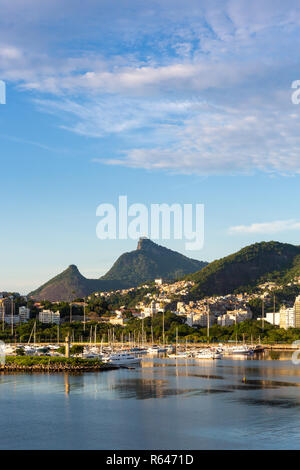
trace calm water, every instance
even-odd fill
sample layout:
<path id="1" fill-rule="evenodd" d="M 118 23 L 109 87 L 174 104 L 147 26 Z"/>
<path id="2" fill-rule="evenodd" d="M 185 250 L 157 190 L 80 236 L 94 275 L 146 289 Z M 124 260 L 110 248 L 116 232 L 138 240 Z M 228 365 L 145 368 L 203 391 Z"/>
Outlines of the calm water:
<path id="1" fill-rule="evenodd" d="M 0 375 L 0 449 L 199 449 L 296 449 L 300 447 L 300 366 L 294 366 L 287 355 L 272 360 L 266 355 L 263 360 L 251 359 L 225 359 L 212 362 L 208 361 L 159 359 L 146 358 L 142 367 L 132 370 L 123 369 L 100 373 L 85 373 L 81 375 L 63 374 L 26 374 Z"/>

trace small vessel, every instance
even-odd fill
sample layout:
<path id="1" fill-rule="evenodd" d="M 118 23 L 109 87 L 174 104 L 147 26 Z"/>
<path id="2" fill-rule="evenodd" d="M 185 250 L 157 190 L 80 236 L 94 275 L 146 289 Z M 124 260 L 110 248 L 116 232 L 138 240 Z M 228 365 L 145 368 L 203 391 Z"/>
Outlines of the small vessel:
<path id="1" fill-rule="evenodd" d="M 82 358 L 87 359 L 97 359 L 101 360 L 103 359 L 103 355 L 102 355 L 98 353 L 91 352 L 87 352 L 82 354 Z"/>
<path id="2" fill-rule="evenodd" d="M 221 359 L 222 357 L 222 353 L 217 351 L 213 351 L 208 349 L 201 350 L 198 354 L 195 355 L 196 360 L 197 359 Z"/>
<path id="3" fill-rule="evenodd" d="M 141 347 L 132 347 L 128 352 L 132 354 L 137 354 L 137 355 L 141 354 L 145 354 L 149 351 L 145 348 Z"/>
<path id="4" fill-rule="evenodd" d="M 4 348 L 5 350 L 5 354 L 14 354 L 16 350 L 16 347 L 13 345 L 9 344 L 5 344 Z"/>
<path id="5" fill-rule="evenodd" d="M 115 353 L 117 354 L 112 354 L 109 356 L 103 359 L 103 362 L 118 366 L 124 366 L 134 364 L 138 365 L 141 361 L 141 359 L 131 354 L 127 353 Z"/>
<path id="6" fill-rule="evenodd" d="M 56 350 L 60 348 L 60 346 L 56 344 L 50 344 L 46 347 L 51 350 Z"/>
<path id="7" fill-rule="evenodd" d="M 153 345 L 153 346 L 148 348 L 148 353 L 154 354 L 152 353 L 162 353 L 167 351 L 167 348 L 162 346 Z"/>
<path id="8" fill-rule="evenodd" d="M 169 359 L 170 358 L 186 358 L 190 357 L 188 353 L 184 352 L 180 353 L 181 352 L 176 352 L 178 353 L 168 354 Z"/>
<path id="9" fill-rule="evenodd" d="M 188 356 L 189 355 L 185 352 L 180 352 L 178 349 L 178 328 L 176 328 L 176 344 L 174 349 L 173 347 L 173 352 L 172 350 L 170 354 L 168 354 L 169 359 L 170 358 L 187 358 Z"/>
<path id="10" fill-rule="evenodd" d="M 93 346 L 91 347 L 85 347 L 81 357 L 87 359 L 97 359 L 101 360 L 103 359 L 103 355 L 97 347 Z"/>
<path id="11" fill-rule="evenodd" d="M 36 353 L 41 354 L 49 352 L 49 348 L 46 346 L 39 346 L 37 347 L 36 348 Z"/>
<path id="12" fill-rule="evenodd" d="M 234 354 L 243 355 L 251 355 L 254 353 L 253 348 L 250 347 L 246 345 L 242 345 L 240 346 L 234 346 L 225 348 L 225 354 L 230 355 L 236 355 Z"/>
<path id="13" fill-rule="evenodd" d="M 33 346 L 25 345 L 23 349 L 24 349 L 25 355 L 34 355 L 36 352 L 36 348 Z"/>

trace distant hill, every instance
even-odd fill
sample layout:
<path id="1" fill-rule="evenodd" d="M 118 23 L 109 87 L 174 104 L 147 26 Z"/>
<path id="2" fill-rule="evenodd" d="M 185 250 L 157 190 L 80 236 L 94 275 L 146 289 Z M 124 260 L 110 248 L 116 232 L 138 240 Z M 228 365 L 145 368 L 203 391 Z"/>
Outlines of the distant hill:
<path id="1" fill-rule="evenodd" d="M 138 243 L 136 250 L 124 254 L 120 256 L 109 271 L 99 279 L 104 280 L 116 280 L 129 283 L 133 286 L 137 285 L 143 282 L 157 278 L 174 279 L 180 278 L 189 273 L 200 270 L 208 264 L 202 261 L 191 259 L 177 252 L 157 244 L 146 238 L 141 238 Z"/>
<path id="2" fill-rule="evenodd" d="M 271 241 L 258 243 L 248 246 L 233 254 L 221 259 L 212 262 L 199 272 L 186 276 L 187 279 L 194 280 L 196 284 L 192 290 L 191 295 L 195 297 L 200 297 L 208 295 L 224 295 L 246 286 L 256 285 L 259 281 L 270 279 L 288 280 L 297 275 L 300 275 L 300 247 L 298 246 Z"/>
<path id="3" fill-rule="evenodd" d="M 131 252 L 121 255 L 110 270 L 103 276 L 99 279 L 88 279 L 83 276 L 75 265 L 71 265 L 64 271 L 50 280 L 40 287 L 27 295 L 37 300 L 62 301 L 70 301 L 76 298 L 81 298 L 97 291 L 107 291 L 130 287 L 133 287 L 143 282 L 157 278 L 175 279 L 196 271 L 204 267 L 207 263 L 188 258 L 183 255 L 156 244 L 147 239 L 141 239 L 138 244 L 137 249 Z"/>
<path id="4" fill-rule="evenodd" d="M 88 279 L 83 276 L 75 265 L 70 265 L 67 269 L 58 275 L 51 279 L 46 283 L 34 291 L 28 294 L 28 296 L 37 300 L 62 301 L 69 301 L 86 296 L 96 291 L 101 291 L 121 288 L 123 287 L 122 283 L 108 281 L 104 281 L 97 279 Z"/>

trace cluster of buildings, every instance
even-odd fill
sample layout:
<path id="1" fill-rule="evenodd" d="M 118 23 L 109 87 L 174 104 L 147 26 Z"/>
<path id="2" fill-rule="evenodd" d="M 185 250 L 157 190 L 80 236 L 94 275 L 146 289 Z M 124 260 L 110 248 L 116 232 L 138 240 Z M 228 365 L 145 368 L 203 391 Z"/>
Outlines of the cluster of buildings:
<path id="1" fill-rule="evenodd" d="M 30 309 L 24 306 L 16 307 L 13 295 L 8 297 L 4 297 L 0 298 L 0 321 L 9 324 L 18 324 L 27 322 L 30 318 Z"/>
<path id="2" fill-rule="evenodd" d="M 31 310 L 26 306 L 17 306 L 15 300 L 13 296 L 3 297 L 5 296 L 0 296 L 0 321 L 7 324 L 12 325 L 16 325 L 28 322 L 31 317 Z M 44 310 L 39 311 L 38 319 L 41 323 L 58 324 L 60 323 L 60 311 L 54 312 L 50 310 Z"/>
<path id="3" fill-rule="evenodd" d="M 189 289 L 195 284 L 194 281 L 179 281 L 171 283 L 162 279 L 163 278 L 159 278 L 154 280 L 154 284 L 156 288 L 156 292 L 149 295 L 152 300 L 166 299 L 167 297 L 175 295 L 178 296 L 185 296 L 189 293 Z M 131 288 L 100 292 L 95 292 L 92 296 L 98 297 L 102 297 L 108 299 L 112 296 L 117 294 L 121 295 L 125 295 L 133 291 L 137 291 L 144 289 L 149 289 L 153 290 L 153 285 L 145 284 L 140 286 Z M 91 295 L 88 297 L 89 301 L 92 297 Z"/>
<path id="4" fill-rule="evenodd" d="M 55 312 L 48 309 L 45 309 L 41 311 L 40 310 L 38 318 L 39 322 L 49 324 L 60 324 L 61 319 L 60 316 L 60 312 L 58 311 Z"/>
<path id="5" fill-rule="evenodd" d="M 155 280 L 155 290 L 153 284 L 115 291 L 94 293 L 95 296 L 108 298 L 117 293 L 125 295 L 132 291 L 138 291 L 142 289 L 149 289 L 142 300 L 137 303 L 133 308 L 129 309 L 124 306 L 96 321 L 104 321 L 116 325 L 124 326 L 128 321 L 124 312 L 130 311 L 135 318 L 141 319 L 153 316 L 168 309 L 177 315 L 184 316 L 186 323 L 190 326 L 196 326 L 205 327 L 217 324 L 221 326 L 230 326 L 252 318 L 253 316 L 248 302 L 255 297 L 265 300 L 272 296 L 271 292 L 279 286 L 274 282 L 267 282 L 259 286 L 261 292 L 254 294 L 244 293 L 210 297 L 195 301 L 176 301 L 176 299 L 183 299 L 188 295 L 195 282 L 183 280 L 171 283 L 160 278 Z M 279 311 L 264 314 L 264 320 L 270 323 L 286 329 L 291 327 L 300 329 L 300 295 L 295 299 L 294 306 L 282 306 Z M 25 306 L 17 306 L 13 296 L 0 294 L 0 320 L 8 324 L 21 324 L 30 320 L 30 309 Z M 40 322 L 46 324 L 59 324 L 64 321 L 59 310 L 55 311 L 44 309 L 40 302 L 34 305 L 40 310 L 37 317 Z M 300 284 L 300 276 L 293 279 L 292 284 Z M 83 321 L 83 316 L 73 317 L 72 321 Z M 86 306 L 87 304 L 81 303 L 77 306 Z"/>
<path id="6" fill-rule="evenodd" d="M 300 296 L 297 296 L 294 303 L 293 307 L 282 306 L 278 312 L 267 312 L 265 318 L 267 322 L 280 327 L 281 328 L 287 329 L 291 327 L 294 328 L 300 328 Z"/>
<path id="7" fill-rule="evenodd" d="M 179 315 L 185 315 L 187 318 L 186 322 L 190 326 L 199 326 L 203 327 L 208 325 L 218 324 L 222 326 L 229 326 L 252 318 L 252 313 L 247 303 L 248 299 L 247 294 L 239 294 L 237 295 L 230 295 L 214 297 L 210 297 L 197 301 L 191 301 L 187 303 L 183 302 L 177 302 L 177 309 L 176 313 Z"/>

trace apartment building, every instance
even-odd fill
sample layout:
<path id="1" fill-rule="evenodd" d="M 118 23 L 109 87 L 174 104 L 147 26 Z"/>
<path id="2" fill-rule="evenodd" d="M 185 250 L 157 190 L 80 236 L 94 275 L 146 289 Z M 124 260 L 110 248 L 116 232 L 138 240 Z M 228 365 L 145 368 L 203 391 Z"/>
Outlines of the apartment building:
<path id="1" fill-rule="evenodd" d="M 41 310 L 43 311 L 39 312 L 39 321 L 42 323 L 56 324 L 60 324 L 60 311 L 54 312 L 50 310 Z"/>
<path id="2" fill-rule="evenodd" d="M 295 311 L 294 307 L 290 308 L 282 307 L 280 310 L 280 322 L 279 324 L 280 328 L 288 329 L 290 327 L 295 327 Z"/>

